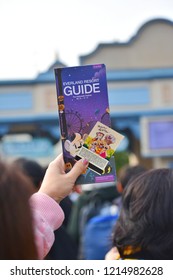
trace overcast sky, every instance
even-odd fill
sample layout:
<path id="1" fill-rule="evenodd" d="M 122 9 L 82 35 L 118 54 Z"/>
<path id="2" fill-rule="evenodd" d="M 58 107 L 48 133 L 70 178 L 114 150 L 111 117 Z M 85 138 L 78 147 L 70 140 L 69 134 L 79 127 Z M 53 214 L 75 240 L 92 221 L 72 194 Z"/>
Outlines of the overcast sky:
<path id="1" fill-rule="evenodd" d="M 0 0 L 0 79 L 13 79 L 34 78 L 39 72 L 44 71 L 54 62 L 56 57 L 68 66 L 74 66 L 79 64 L 79 56 L 88 54 L 94 50 L 99 43 L 119 41 L 124 42 L 130 39 L 146 21 L 159 17 L 173 20 L 173 0 Z"/>

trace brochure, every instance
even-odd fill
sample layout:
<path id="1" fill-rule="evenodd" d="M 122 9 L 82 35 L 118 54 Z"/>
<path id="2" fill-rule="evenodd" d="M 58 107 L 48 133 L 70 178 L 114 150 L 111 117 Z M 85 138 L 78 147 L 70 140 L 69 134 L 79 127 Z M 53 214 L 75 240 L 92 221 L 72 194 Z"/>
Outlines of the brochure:
<path id="1" fill-rule="evenodd" d="M 67 172 L 69 171 L 78 159 L 85 157 L 89 160 L 89 166 L 86 172 L 77 179 L 76 184 L 86 184 L 108 182 L 116 182 L 116 174 L 114 153 L 121 140 L 123 139 L 123 136 L 111 129 L 111 122 L 109 106 L 106 73 L 106 68 L 104 64 L 97 64 L 92 65 L 58 68 L 54 68 L 56 85 L 58 106 L 60 130 L 61 130 L 62 149 Z"/>

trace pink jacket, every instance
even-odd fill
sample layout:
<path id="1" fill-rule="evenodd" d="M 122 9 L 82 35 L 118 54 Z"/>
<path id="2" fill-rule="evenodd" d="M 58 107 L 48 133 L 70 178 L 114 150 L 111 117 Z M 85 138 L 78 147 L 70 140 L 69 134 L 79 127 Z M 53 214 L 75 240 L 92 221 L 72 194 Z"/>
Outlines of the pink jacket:
<path id="1" fill-rule="evenodd" d="M 54 241 L 54 231 L 61 226 L 64 219 L 64 213 L 63 211 L 57 202 L 47 195 L 43 193 L 36 193 L 31 196 L 30 201 L 31 208 L 33 212 L 35 236 L 36 244 L 38 251 L 39 259 L 44 259 L 45 255 L 46 256 L 50 249 Z"/>

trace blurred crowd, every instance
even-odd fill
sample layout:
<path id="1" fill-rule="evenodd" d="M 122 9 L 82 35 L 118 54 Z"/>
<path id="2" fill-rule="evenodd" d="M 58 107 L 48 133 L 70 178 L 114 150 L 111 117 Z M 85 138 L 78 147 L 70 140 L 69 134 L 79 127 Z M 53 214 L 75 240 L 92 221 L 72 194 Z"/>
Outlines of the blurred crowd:
<path id="1" fill-rule="evenodd" d="M 59 260 L 92 260 L 147 259 L 173 259 L 173 170 L 167 168 L 153 169 L 147 169 L 139 164 L 132 166 L 125 164 L 118 173 L 116 182 L 112 183 L 91 184 L 79 186 L 74 186 L 75 180 L 87 166 L 87 161 L 79 161 L 72 170 L 70 174 L 65 174 L 62 154 L 45 168 L 37 162 L 26 158 L 18 158 L 10 164 L 0 160 L 0 241 L 1 246 L 0 253 L 0 259 L 36 259 Z"/>

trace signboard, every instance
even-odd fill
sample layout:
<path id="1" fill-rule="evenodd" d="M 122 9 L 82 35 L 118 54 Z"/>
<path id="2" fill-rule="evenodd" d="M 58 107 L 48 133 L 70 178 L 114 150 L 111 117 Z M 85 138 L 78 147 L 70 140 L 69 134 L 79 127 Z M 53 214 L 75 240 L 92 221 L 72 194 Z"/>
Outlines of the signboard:
<path id="1" fill-rule="evenodd" d="M 159 116 L 155 117 L 145 117 L 141 118 L 141 152 L 143 156 L 172 156 L 173 154 L 173 116 Z"/>

